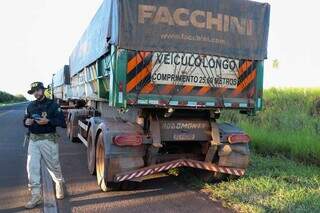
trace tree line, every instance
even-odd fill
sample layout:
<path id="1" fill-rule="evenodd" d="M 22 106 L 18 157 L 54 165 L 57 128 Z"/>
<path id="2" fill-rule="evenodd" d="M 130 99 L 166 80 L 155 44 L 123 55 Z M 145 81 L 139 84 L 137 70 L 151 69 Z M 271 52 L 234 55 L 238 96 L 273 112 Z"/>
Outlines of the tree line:
<path id="1" fill-rule="evenodd" d="M 22 102 L 28 100 L 22 95 L 13 95 L 3 91 L 0 91 L 0 103 L 4 103 L 17 102 Z"/>

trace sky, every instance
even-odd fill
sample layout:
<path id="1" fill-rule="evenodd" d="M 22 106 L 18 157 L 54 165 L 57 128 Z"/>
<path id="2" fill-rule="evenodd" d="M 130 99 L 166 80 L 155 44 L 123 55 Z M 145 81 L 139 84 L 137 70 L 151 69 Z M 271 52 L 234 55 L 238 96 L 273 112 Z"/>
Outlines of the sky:
<path id="1" fill-rule="evenodd" d="M 64 65 L 68 63 L 68 58 L 73 49 L 101 4 L 103 0 L 0 0 L 0 90 L 9 92 L 13 94 L 21 94 L 25 95 L 32 81 L 42 81 L 46 84 L 50 83 L 52 75 Z M 319 59 L 320 44 L 319 40 L 320 36 L 319 23 L 320 17 L 318 1 L 310 0 L 300 1 L 278 0 L 261 1 L 271 3 L 271 14 L 268 51 L 268 58 L 265 62 L 265 73 L 264 84 L 265 88 L 274 87 L 320 87 L 320 73 L 317 63 Z M 276 58 L 279 62 L 278 69 L 271 66 Z"/>

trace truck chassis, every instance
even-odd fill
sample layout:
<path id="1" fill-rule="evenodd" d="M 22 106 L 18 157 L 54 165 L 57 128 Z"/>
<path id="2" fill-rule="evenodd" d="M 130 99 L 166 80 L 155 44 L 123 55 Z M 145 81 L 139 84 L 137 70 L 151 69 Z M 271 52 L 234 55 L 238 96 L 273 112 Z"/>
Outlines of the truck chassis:
<path id="1" fill-rule="evenodd" d="M 108 106 L 104 102 L 89 102 L 102 110 L 105 115 L 101 115 L 93 106 L 68 110 L 67 125 L 69 138 L 75 141 L 80 140 L 87 148 L 87 160 L 89 173 L 97 176 L 97 182 L 103 192 L 112 189 L 112 185 L 127 181 L 141 182 L 145 179 L 152 178 L 155 174 L 162 173 L 171 169 L 182 167 L 190 167 L 196 169 L 205 170 L 212 176 L 218 173 L 240 177 L 244 175 L 249 162 L 249 150 L 248 145 L 250 138 L 240 129 L 230 124 L 224 123 L 218 124 L 216 120 L 219 113 L 208 110 L 202 111 L 193 116 L 188 115 L 189 111 L 185 109 L 155 109 L 131 108 L 125 112 L 120 111 Z M 180 129 L 164 129 L 171 126 L 173 122 L 186 122 Z M 185 128 L 192 127 L 202 127 L 196 130 Z M 169 111 L 173 111 L 169 117 L 165 117 Z M 188 135 L 194 135 L 191 139 Z M 170 142 L 167 137 L 171 138 Z"/>

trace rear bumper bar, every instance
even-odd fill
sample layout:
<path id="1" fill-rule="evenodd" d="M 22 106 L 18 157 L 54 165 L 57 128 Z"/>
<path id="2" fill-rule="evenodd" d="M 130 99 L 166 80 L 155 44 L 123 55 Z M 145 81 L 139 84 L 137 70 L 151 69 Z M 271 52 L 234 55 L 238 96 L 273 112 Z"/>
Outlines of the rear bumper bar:
<path id="1" fill-rule="evenodd" d="M 122 173 L 115 175 L 114 180 L 116 182 L 120 182 L 134 179 L 158 173 L 169 170 L 175 168 L 184 167 L 188 167 L 206 170 L 208 171 L 217 172 L 234 175 L 238 176 L 242 176 L 246 173 L 244 169 L 240 169 L 225 167 L 221 167 L 211 163 L 193 160 L 187 159 L 181 159 L 177 160 L 145 167 L 144 168 L 128 172 Z"/>

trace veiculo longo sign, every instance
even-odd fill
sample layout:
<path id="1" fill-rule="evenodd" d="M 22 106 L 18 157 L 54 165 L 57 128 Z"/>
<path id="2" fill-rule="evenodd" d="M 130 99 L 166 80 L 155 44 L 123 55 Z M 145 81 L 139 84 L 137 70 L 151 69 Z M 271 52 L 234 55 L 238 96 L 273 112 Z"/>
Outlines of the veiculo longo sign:
<path id="1" fill-rule="evenodd" d="M 238 83 L 238 79 L 237 72 L 239 68 L 239 60 L 222 57 L 198 55 L 198 54 L 169 53 L 160 53 L 158 52 L 153 54 L 152 60 L 154 65 L 152 70 L 151 79 L 154 84 L 174 84 L 179 85 L 202 86 L 236 88 Z"/>

